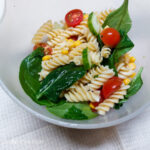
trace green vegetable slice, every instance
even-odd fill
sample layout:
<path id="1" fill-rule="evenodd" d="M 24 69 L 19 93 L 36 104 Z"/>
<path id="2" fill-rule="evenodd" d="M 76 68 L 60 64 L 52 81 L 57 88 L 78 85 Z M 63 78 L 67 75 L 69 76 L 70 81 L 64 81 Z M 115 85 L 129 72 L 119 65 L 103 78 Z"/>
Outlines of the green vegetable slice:
<path id="1" fill-rule="evenodd" d="M 71 64 L 60 67 L 56 69 L 50 73 L 49 74 L 43 81 L 37 94 L 36 93 L 36 98 L 39 99 L 43 97 L 45 97 L 51 101 L 53 102 L 57 102 L 62 91 L 65 90 L 75 83 L 75 82 L 81 78 L 85 75 L 86 71 L 85 71 L 83 66 L 77 66 L 73 63 L 69 63 Z"/>
<path id="2" fill-rule="evenodd" d="M 47 107 L 48 111 L 59 117 L 67 119 L 76 120 L 82 120 L 95 118 L 95 117 L 99 115 L 91 111 L 90 107 L 89 107 L 88 103 L 73 103 L 65 102 L 61 104 L 56 106 L 51 107 Z"/>
<path id="3" fill-rule="evenodd" d="M 91 62 L 90 57 L 88 53 L 88 48 L 87 48 L 83 50 L 82 53 L 82 57 L 84 68 L 85 70 L 89 70 L 91 67 Z"/>
<path id="4" fill-rule="evenodd" d="M 88 18 L 88 26 L 90 30 L 93 34 L 93 35 L 97 36 L 100 32 L 101 25 L 100 24 L 98 21 L 98 20 L 95 14 L 93 12 L 91 13 L 90 14 Z"/>
<path id="5" fill-rule="evenodd" d="M 128 8 L 128 0 L 124 0 L 124 2 L 122 6 L 108 15 L 103 25 L 102 26 L 103 28 L 108 25 L 110 27 L 114 28 L 119 31 L 121 30 L 127 33 L 128 33 L 128 32 L 130 29 L 132 24 L 131 19 L 129 15 Z"/>

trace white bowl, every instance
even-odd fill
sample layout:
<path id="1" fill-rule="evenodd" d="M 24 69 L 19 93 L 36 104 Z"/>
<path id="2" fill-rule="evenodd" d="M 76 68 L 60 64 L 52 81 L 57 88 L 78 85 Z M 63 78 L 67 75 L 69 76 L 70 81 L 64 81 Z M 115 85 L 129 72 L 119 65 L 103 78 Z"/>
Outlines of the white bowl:
<path id="1" fill-rule="evenodd" d="M 130 32 L 130 37 L 135 42 L 135 46 L 132 53 L 137 59 L 137 65 L 139 69 L 140 65 L 144 67 L 143 75 L 142 75 L 144 83 L 142 88 L 135 96 L 131 97 L 127 103 L 119 110 L 111 110 L 106 116 L 102 117 L 100 116 L 96 118 L 91 120 L 81 121 L 76 121 L 61 119 L 55 116 L 50 113 L 43 107 L 38 105 L 31 100 L 25 93 L 21 87 L 18 78 L 19 67 L 21 62 L 23 58 L 27 56 L 32 50 L 31 40 L 33 35 L 41 24 L 49 19 L 56 20 L 63 19 L 67 11 L 74 8 L 80 8 L 85 12 L 96 11 L 100 11 L 109 8 L 116 8 L 123 2 L 119 0 L 98 0 L 92 1 L 70 0 L 71 1 L 65 0 L 61 1 L 57 0 L 54 1 L 44 0 L 44 2 L 41 0 L 31 0 L 27 2 L 26 0 L 17 0 L 13 1 L 8 1 L 6 15 L 4 19 L 2 24 L 0 24 L 0 77 L 0 81 L 1 85 L 11 98 L 21 106 L 39 118 L 49 122 L 57 125 L 71 128 L 86 129 L 102 128 L 112 126 L 121 123 L 130 119 L 136 116 L 150 104 L 150 92 L 149 90 L 150 80 L 149 76 L 150 72 L 149 68 L 150 54 L 150 32 L 149 28 L 150 24 L 149 20 L 150 12 L 149 5 L 150 7 L 150 2 L 146 0 L 142 0 L 130 1 L 130 12 L 133 22 L 133 26 Z"/>
<path id="2" fill-rule="evenodd" d="M 1 22 L 4 16 L 5 6 L 5 0 L 0 0 L 0 22 Z"/>

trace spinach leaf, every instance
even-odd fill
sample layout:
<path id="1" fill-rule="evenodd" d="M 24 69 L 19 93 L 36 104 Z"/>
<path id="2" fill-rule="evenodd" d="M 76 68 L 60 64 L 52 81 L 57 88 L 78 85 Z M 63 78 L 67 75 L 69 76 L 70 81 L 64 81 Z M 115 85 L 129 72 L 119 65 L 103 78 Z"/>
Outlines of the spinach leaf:
<path id="1" fill-rule="evenodd" d="M 135 78 L 134 78 L 130 84 L 130 87 L 127 91 L 127 95 L 124 97 L 128 98 L 136 94 L 142 86 L 143 84 L 143 82 L 141 76 L 143 69 L 143 67 L 141 67 Z"/>
<path id="2" fill-rule="evenodd" d="M 134 78 L 130 84 L 130 87 L 127 91 L 127 96 L 126 94 L 125 99 L 121 100 L 120 100 L 118 104 L 115 104 L 115 107 L 113 108 L 118 109 L 123 106 L 123 105 L 129 98 L 130 97 L 134 95 L 139 91 L 143 84 L 143 82 L 141 76 L 143 69 L 143 67 L 141 67 L 138 73 L 135 78 Z"/>
<path id="3" fill-rule="evenodd" d="M 123 106 L 123 104 L 129 99 L 123 99 L 118 102 L 120 103 L 115 104 L 114 108 L 117 109 L 121 109 L 119 108 Z"/>
<path id="4" fill-rule="evenodd" d="M 47 97 L 50 101 L 55 102 L 57 102 L 61 92 L 66 89 L 68 88 L 85 75 L 86 71 L 85 71 L 83 66 L 77 66 L 73 63 L 69 63 L 71 64 L 60 67 L 56 69 L 50 73 L 49 74 L 43 81 L 37 94 L 36 93 L 36 98 L 39 99 L 43 97 Z"/>
<path id="5" fill-rule="evenodd" d="M 49 106 L 54 104 L 53 103 L 48 101 L 44 99 L 40 101 L 37 100 L 35 96 L 40 86 L 38 71 L 39 73 L 41 69 L 41 64 L 42 58 L 44 55 L 44 49 L 40 47 L 41 48 L 38 48 L 34 51 L 22 61 L 21 66 L 20 64 L 19 78 L 21 85 L 25 92 L 37 103 L 41 105 L 45 105 Z"/>
<path id="6" fill-rule="evenodd" d="M 126 34 L 122 32 L 121 35 L 122 33 L 122 38 L 118 45 L 116 47 L 113 53 L 114 64 L 115 62 L 116 64 L 119 60 L 119 58 L 131 50 L 134 46 L 133 42 L 131 41 L 127 34 Z"/>
<path id="7" fill-rule="evenodd" d="M 66 119 L 77 120 L 84 120 L 89 118 L 84 114 L 83 115 L 82 111 L 74 106 L 70 107 L 72 108 L 69 108 L 68 112 L 64 114 L 64 118 Z"/>
<path id="8" fill-rule="evenodd" d="M 129 15 L 128 8 L 128 0 L 124 0 L 124 2 L 121 7 L 109 14 L 106 19 L 102 27 L 104 28 L 104 27 L 108 25 L 110 27 L 112 27 L 119 31 L 120 30 L 124 31 L 124 32 L 128 33 L 128 32 L 130 29 L 132 24 L 131 19 Z"/>
<path id="9" fill-rule="evenodd" d="M 57 116 L 62 118 L 76 120 L 82 120 L 96 118 L 94 117 L 99 116 L 96 113 L 92 112 L 88 104 L 89 103 L 74 103 L 67 102 L 51 107 L 47 107 L 47 110 Z"/>

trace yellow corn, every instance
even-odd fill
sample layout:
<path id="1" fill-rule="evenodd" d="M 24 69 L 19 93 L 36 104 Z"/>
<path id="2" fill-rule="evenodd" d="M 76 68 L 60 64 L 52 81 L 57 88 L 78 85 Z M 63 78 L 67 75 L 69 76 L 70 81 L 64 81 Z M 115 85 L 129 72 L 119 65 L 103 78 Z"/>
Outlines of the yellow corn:
<path id="1" fill-rule="evenodd" d="M 68 50 L 62 50 L 61 53 L 64 54 L 68 54 Z"/>
<path id="2" fill-rule="evenodd" d="M 70 39 L 66 40 L 71 43 L 75 41 L 71 39 Z"/>
<path id="3" fill-rule="evenodd" d="M 130 77 L 130 78 L 134 78 L 136 75 L 135 71 Z"/>
<path id="4" fill-rule="evenodd" d="M 94 105 L 91 103 L 89 104 L 90 108 L 95 109 Z"/>
<path id="5" fill-rule="evenodd" d="M 82 41 L 78 40 L 74 42 L 73 45 L 75 47 L 79 46 L 81 43 L 81 42 Z"/>
<path id="6" fill-rule="evenodd" d="M 123 80 L 123 81 L 125 85 L 127 85 L 132 81 L 128 78 L 126 79 Z"/>
<path id="7" fill-rule="evenodd" d="M 86 13 L 83 17 L 85 18 L 83 19 L 87 19 L 89 15 L 87 14 Z"/>
<path id="8" fill-rule="evenodd" d="M 47 55 L 41 58 L 43 59 L 41 60 L 45 61 L 51 59 L 51 56 L 49 55 Z"/>
<path id="9" fill-rule="evenodd" d="M 130 69 L 135 70 L 136 68 L 136 67 L 135 63 L 129 63 L 128 65 Z"/>
<path id="10" fill-rule="evenodd" d="M 130 62 L 133 63 L 136 61 L 136 58 L 132 56 L 131 58 L 130 56 Z"/>

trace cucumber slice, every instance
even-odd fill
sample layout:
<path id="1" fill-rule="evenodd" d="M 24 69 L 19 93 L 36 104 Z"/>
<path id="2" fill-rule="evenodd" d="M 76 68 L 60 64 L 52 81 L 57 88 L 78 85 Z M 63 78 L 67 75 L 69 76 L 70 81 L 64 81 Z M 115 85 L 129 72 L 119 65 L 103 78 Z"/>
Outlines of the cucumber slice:
<path id="1" fill-rule="evenodd" d="M 95 14 L 93 12 L 91 13 L 90 14 L 88 18 L 88 26 L 91 32 L 96 36 L 100 33 L 100 29 L 101 27 L 100 23 L 99 23 L 97 18 Z"/>
<path id="2" fill-rule="evenodd" d="M 82 59 L 85 70 L 89 70 L 91 67 L 91 62 L 88 52 L 88 48 L 87 48 L 83 50 L 82 53 Z"/>

